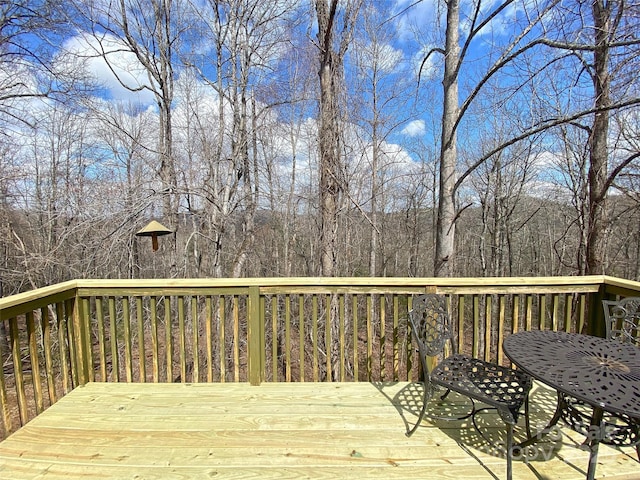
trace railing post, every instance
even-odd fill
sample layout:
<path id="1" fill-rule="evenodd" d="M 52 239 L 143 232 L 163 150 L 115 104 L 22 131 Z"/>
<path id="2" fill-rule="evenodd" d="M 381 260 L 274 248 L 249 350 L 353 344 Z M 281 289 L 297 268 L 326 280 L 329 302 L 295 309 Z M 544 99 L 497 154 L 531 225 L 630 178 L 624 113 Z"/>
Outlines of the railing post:
<path id="1" fill-rule="evenodd" d="M 260 290 L 259 286 L 250 286 L 249 290 L 247 310 L 248 320 L 248 360 L 249 380 L 251 385 L 259 385 L 264 379 L 264 365 L 263 363 L 265 347 L 264 342 L 265 335 L 260 306 Z"/>
<path id="2" fill-rule="evenodd" d="M 88 323 L 88 305 L 84 304 L 89 302 L 79 296 L 76 291 L 76 295 L 73 301 L 73 324 L 75 351 L 76 357 L 74 361 L 78 375 L 78 384 L 83 385 L 87 383 L 91 380 L 91 349 L 90 340 L 88 332 L 89 327 Z"/>
<path id="3" fill-rule="evenodd" d="M 587 313 L 587 320 L 585 328 L 587 334 L 602 337 L 606 337 L 606 328 L 604 318 L 604 312 L 602 304 L 602 300 L 605 299 L 605 289 L 606 285 L 604 283 L 600 285 L 598 292 L 592 293 L 589 298 Z"/>

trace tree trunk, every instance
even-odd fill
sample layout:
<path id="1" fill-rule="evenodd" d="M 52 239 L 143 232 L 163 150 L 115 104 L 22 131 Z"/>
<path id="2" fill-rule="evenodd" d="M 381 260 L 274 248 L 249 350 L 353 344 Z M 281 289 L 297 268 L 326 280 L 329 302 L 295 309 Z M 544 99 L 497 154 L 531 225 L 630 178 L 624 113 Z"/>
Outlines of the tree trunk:
<path id="1" fill-rule="evenodd" d="M 588 176 L 589 188 L 589 214 L 587 246 L 586 250 L 587 258 L 586 274 L 604 274 L 606 266 L 605 257 L 607 221 L 605 208 L 608 159 L 609 108 L 611 104 L 610 97 L 609 51 L 608 39 L 611 29 L 611 5 L 603 0 L 594 0 L 592 5 L 595 30 L 594 71 L 593 76 L 596 112 L 589 141 L 590 151 L 590 163 Z"/>
<path id="2" fill-rule="evenodd" d="M 338 222 L 337 216 L 339 199 L 342 192 L 342 187 L 339 180 L 341 176 L 340 171 L 340 160 L 337 154 L 335 124 L 334 92 L 332 87 L 333 81 L 332 64 L 331 60 L 327 60 L 322 63 L 319 74 L 321 90 L 321 115 L 319 139 L 320 147 L 320 185 L 321 249 L 321 276 L 334 276 L 336 271 L 336 261 Z"/>
<path id="3" fill-rule="evenodd" d="M 371 230 L 369 261 L 369 275 L 374 278 L 378 273 L 377 263 L 378 265 L 377 253 L 379 245 L 378 212 L 378 161 L 379 151 L 376 119 L 374 119 L 372 149 L 372 161 L 371 184 Z"/>
<path id="4" fill-rule="evenodd" d="M 248 82 L 243 76 L 240 106 L 241 104 L 241 109 L 238 128 L 241 140 L 239 146 L 241 160 L 242 192 L 244 200 L 244 210 L 242 215 L 243 237 L 232 268 L 232 277 L 237 278 L 242 276 L 243 270 L 255 243 L 255 226 L 256 196 L 254 192 L 254 182 L 258 182 L 257 165 L 257 147 L 256 132 L 257 128 L 256 119 L 255 99 L 253 97 L 251 111 L 252 127 L 251 131 L 252 141 L 253 163 L 249 153 L 249 133 L 247 129 L 248 116 L 246 95 L 248 87 Z M 255 191 L 259 189 L 256 184 Z"/>
<path id="5" fill-rule="evenodd" d="M 434 269 L 435 277 L 444 277 L 451 276 L 454 272 L 454 248 L 456 207 L 455 206 L 455 191 L 457 154 L 455 125 L 459 115 L 458 94 L 459 34 L 459 0 L 450 0 L 448 4 L 446 33 L 445 58 L 445 68 L 443 81 L 444 93 L 439 179 L 439 190 L 438 213 L 436 228 L 436 243 Z"/>
<path id="6" fill-rule="evenodd" d="M 319 190 L 321 230 L 320 235 L 321 260 L 320 271 L 321 276 L 335 276 L 337 263 L 338 209 L 341 196 L 343 192 L 338 124 L 337 92 L 342 64 L 342 58 L 339 53 L 334 51 L 333 43 L 337 1 L 332 0 L 330 7 L 325 0 L 317 0 L 316 7 L 319 28 L 318 39 L 320 47 L 319 58 L 320 108 L 319 142 L 320 170 L 320 181 Z"/>
<path id="7" fill-rule="evenodd" d="M 178 228 L 177 203 L 174 199 L 177 193 L 177 176 L 173 157 L 172 148 L 171 107 L 172 98 L 172 94 L 164 93 L 158 99 L 158 105 L 161 112 L 159 116 L 160 128 L 159 152 L 160 162 L 160 177 L 163 189 L 162 195 L 163 217 L 174 234 L 167 236 L 167 241 L 163 242 L 168 253 L 169 263 L 169 269 L 168 271 L 170 278 L 174 278 L 178 275 L 177 268 L 177 260 L 176 237 L 175 233 Z"/>

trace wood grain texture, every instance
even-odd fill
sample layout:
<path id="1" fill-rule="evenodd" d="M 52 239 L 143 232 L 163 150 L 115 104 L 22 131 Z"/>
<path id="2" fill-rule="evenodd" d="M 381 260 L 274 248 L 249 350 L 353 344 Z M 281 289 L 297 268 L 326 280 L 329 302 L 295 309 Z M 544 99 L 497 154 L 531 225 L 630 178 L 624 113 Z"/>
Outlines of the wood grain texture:
<path id="1" fill-rule="evenodd" d="M 37 478 L 50 479 L 102 478 L 107 479 L 202 479 L 207 478 L 244 479 L 325 479 L 347 478 L 368 479 L 492 479 L 505 477 L 505 460 L 490 452 L 489 446 L 467 422 L 426 422 L 411 439 L 404 435 L 406 424 L 415 421 L 422 386 L 410 383 L 363 383 L 266 383 L 256 388 L 244 383 L 190 384 L 156 384 L 92 383 L 77 388 L 0 444 L 0 478 L 16 480 Z M 582 438 L 568 431 L 554 446 L 551 460 L 514 461 L 514 479 L 584 479 L 588 454 L 577 447 Z M 639 477 L 640 469 L 631 449 L 617 450 L 601 446 L 597 478 L 628 479 Z M 481 415 L 479 421 L 493 444 L 499 442 L 503 431 L 502 424 L 493 413 Z M 534 415 L 547 415 L 552 393 L 537 386 L 532 400 Z M 451 394 L 452 409 L 465 409 L 464 400 Z"/>

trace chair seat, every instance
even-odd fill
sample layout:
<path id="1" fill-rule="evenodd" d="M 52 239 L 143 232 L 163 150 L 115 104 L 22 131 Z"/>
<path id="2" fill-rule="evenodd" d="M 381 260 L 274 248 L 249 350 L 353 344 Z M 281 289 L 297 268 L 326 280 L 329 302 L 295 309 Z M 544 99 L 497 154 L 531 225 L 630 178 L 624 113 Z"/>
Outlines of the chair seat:
<path id="1" fill-rule="evenodd" d="M 504 421 L 513 424 L 517 423 L 518 413 L 526 399 L 531 385 L 531 378 L 522 372 L 461 354 L 457 354 L 446 358 L 433 369 L 430 376 L 433 383 L 472 398 L 497 409 Z"/>

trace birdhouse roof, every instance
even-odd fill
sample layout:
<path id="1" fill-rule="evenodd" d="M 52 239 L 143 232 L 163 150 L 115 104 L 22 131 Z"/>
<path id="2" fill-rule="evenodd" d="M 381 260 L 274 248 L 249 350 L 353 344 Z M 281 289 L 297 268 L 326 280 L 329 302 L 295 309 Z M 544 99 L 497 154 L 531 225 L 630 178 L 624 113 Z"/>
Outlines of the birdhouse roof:
<path id="1" fill-rule="evenodd" d="M 170 234 L 174 232 L 157 221 L 154 220 L 149 223 L 142 229 L 137 232 L 136 235 L 141 236 L 164 235 Z"/>

